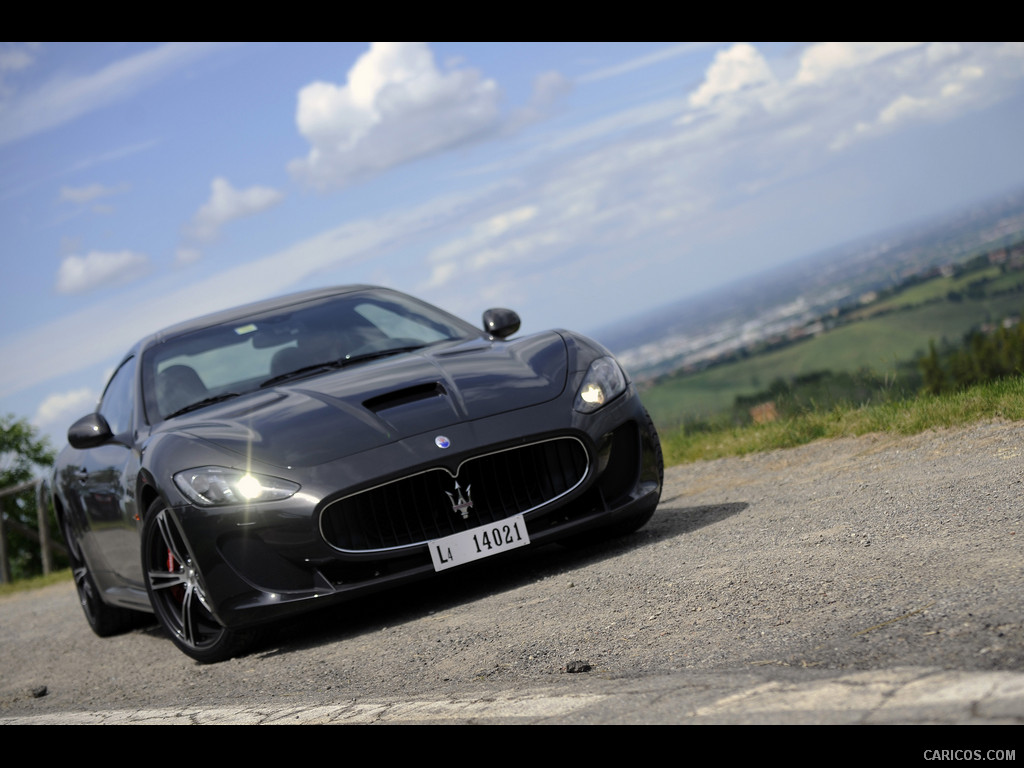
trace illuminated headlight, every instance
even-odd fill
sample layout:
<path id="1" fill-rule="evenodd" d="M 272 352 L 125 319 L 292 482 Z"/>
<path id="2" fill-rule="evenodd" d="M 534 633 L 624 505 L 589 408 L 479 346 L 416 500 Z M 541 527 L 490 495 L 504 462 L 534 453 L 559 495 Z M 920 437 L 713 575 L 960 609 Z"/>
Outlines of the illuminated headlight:
<path id="1" fill-rule="evenodd" d="M 180 472 L 174 475 L 174 481 L 179 490 L 192 501 L 201 506 L 213 506 L 270 501 L 286 499 L 299 490 L 300 485 L 279 478 L 220 467 L 201 467 Z"/>
<path id="2" fill-rule="evenodd" d="M 584 413 L 594 412 L 626 390 L 626 379 L 621 369 L 614 359 L 607 357 L 602 357 L 594 361 L 590 366 L 580 388 L 577 393 L 574 405 L 575 410 Z"/>

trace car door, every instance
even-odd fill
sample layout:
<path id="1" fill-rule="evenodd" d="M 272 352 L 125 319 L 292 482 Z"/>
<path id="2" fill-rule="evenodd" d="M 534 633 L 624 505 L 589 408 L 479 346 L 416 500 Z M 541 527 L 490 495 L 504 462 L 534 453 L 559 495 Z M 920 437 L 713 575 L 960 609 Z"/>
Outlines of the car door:
<path id="1" fill-rule="evenodd" d="M 102 444 L 80 452 L 80 464 L 77 469 L 79 496 L 86 521 L 86 533 L 82 541 L 97 571 L 95 575 L 104 587 L 143 586 L 140 561 L 135 478 L 138 466 L 138 454 L 135 415 L 136 411 L 136 357 L 126 360 L 111 377 L 97 410 L 110 427 L 112 437 Z"/>

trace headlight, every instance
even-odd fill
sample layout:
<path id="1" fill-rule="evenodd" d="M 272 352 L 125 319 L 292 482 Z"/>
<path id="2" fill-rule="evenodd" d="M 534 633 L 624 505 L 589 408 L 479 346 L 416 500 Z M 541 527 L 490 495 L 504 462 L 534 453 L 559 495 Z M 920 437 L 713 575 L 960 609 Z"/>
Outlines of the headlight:
<path id="1" fill-rule="evenodd" d="M 596 360 L 591 364 L 576 396 L 574 410 L 584 413 L 594 412 L 626 390 L 626 377 L 615 360 L 609 357 L 603 357 Z"/>
<path id="2" fill-rule="evenodd" d="M 179 490 L 192 501 L 201 506 L 214 506 L 280 500 L 290 497 L 299 490 L 300 485 L 279 478 L 263 475 L 252 474 L 244 471 L 219 467 L 201 467 L 180 472 L 174 475 L 174 481 Z"/>

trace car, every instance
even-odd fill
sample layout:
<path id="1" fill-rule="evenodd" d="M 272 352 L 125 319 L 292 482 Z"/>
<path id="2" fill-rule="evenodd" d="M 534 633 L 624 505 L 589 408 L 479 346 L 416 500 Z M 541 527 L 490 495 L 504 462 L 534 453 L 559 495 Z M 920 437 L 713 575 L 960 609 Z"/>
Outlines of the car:
<path id="1" fill-rule="evenodd" d="M 112 373 L 95 411 L 74 422 L 53 470 L 53 505 L 66 541 L 82 609 L 92 630 L 101 637 L 125 632 L 152 613 L 179 649 L 200 663 L 217 662 L 246 652 L 267 627 L 308 611 L 445 572 L 470 574 L 479 560 L 553 542 L 571 544 L 624 535 L 646 524 L 658 505 L 663 483 L 663 459 L 657 432 L 628 375 L 604 346 L 564 329 L 517 336 L 521 320 L 514 310 L 487 309 L 481 329 L 406 294 L 370 285 L 311 290 L 223 311 L 165 329 L 136 343 Z"/>

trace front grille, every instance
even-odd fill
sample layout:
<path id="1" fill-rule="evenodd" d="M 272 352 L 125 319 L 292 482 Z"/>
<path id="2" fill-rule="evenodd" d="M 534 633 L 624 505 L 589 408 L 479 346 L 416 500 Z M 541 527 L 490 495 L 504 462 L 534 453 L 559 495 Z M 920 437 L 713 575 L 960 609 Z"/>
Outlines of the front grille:
<path id="1" fill-rule="evenodd" d="M 351 552 L 379 551 L 411 546 L 539 508 L 568 494 L 584 482 L 589 466 L 587 450 L 576 438 L 558 438 L 470 458 L 462 463 L 454 476 L 447 468 L 434 468 L 350 495 L 330 503 L 321 512 L 320 524 L 323 537 L 332 547 Z"/>

